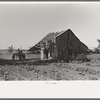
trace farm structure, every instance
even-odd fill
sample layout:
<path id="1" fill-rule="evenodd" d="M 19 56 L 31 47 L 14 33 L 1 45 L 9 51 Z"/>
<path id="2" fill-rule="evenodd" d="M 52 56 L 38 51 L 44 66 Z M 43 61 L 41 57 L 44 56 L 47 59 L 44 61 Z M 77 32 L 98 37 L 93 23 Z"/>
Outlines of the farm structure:
<path id="1" fill-rule="evenodd" d="M 72 56 L 76 57 L 78 54 L 85 53 L 87 52 L 88 48 L 85 44 L 80 41 L 70 29 L 67 30 L 66 30 L 59 32 L 53 33 L 55 32 L 47 34 L 43 39 L 34 46 L 28 50 L 30 51 L 43 50 L 44 54 L 46 54 L 46 58 L 50 58 L 58 60 L 63 60 L 67 62 L 71 59 Z"/>

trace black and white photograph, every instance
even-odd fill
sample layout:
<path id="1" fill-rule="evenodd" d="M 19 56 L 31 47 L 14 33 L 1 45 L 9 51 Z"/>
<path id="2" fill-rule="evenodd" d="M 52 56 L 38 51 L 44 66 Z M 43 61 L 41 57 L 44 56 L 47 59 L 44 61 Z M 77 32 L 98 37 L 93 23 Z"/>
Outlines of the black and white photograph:
<path id="1" fill-rule="evenodd" d="M 76 3 L 71 2 L 63 3 L 56 3 L 54 2 L 50 3 L 46 2 L 38 3 L 32 2 L 34 3 L 14 3 L 8 2 L 10 3 L 4 3 L 0 2 L 0 81 L 70 81 L 77 80 L 75 81 L 82 80 L 80 81 L 87 80 L 100 80 L 100 3 L 85 3 L 87 2 L 82 3 L 74 2 Z"/>

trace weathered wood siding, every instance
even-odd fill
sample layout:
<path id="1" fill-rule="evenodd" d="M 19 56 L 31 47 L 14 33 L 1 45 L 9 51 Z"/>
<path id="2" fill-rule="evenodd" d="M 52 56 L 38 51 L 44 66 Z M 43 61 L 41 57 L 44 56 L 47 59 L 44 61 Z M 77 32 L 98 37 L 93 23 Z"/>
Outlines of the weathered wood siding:
<path id="1" fill-rule="evenodd" d="M 51 33 L 46 36 L 38 43 L 30 49 L 31 52 L 31 50 L 35 51 L 33 50 L 37 50 L 39 49 L 35 47 L 37 46 L 41 47 L 42 42 L 43 43 L 45 44 L 45 42 L 49 44 L 50 44 L 49 47 L 50 57 L 54 58 L 52 59 L 57 59 L 69 61 L 69 59 L 73 56 L 71 55 L 77 56 L 77 54 L 85 53 L 87 51 L 88 47 L 79 40 L 69 28 L 68 30 L 54 33 Z M 51 44 L 49 42 L 47 41 L 51 41 Z M 53 46 L 52 44 L 53 42 L 54 44 Z"/>
<path id="2" fill-rule="evenodd" d="M 69 60 L 72 55 L 77 56 L 77 54 L 83 53 L 87 51 L 88 48 L 71 32 L 73 31 L 67 31 L 57 37 L 56 38 L 56 57 L 57 59 L 61 59 L 64 60 L 69 61 Z"/>

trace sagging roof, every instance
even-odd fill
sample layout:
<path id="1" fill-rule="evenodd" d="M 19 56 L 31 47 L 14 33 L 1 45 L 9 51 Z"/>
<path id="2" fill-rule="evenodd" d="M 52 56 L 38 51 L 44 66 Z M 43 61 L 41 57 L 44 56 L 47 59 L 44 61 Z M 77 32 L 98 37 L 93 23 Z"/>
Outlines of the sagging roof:
<path id="1" fill-rule="evenodd" d="M 44 42 L 44 41 L 48 41 L 54 38 L 55 38 L 64 32 L 67 31 L 66 29 L 65 31 L 57 32 L 48 33 L 43 39 L 34 46 L 33 47 L 29 49 L 29 51 L 34 50 L 39 50 L 40 44 Z"/>
<path id="2" fill-rule="evenodd" d="M 33 47 L 29 49 L 29 51 L 38 50 L 40 49 L 40 46 L 43 42 L 51 40 L 59 36 L 65 32 L 68 31 L 70 31 L 77 39 L 78 40 L 85 46 L 88 48 L 85 44 L 80 41 L 70 29 L 67 30 L 66 30 L 59 32 L 55 32 L 49 33 L 39 42 L 34 46 Z"/>

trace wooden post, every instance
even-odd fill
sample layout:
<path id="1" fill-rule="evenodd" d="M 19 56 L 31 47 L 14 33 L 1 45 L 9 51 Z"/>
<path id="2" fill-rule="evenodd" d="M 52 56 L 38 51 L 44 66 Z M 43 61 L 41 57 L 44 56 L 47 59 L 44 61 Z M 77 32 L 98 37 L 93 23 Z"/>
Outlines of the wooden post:
<path id="1" fill-rule="evenodd" d="M 50 52 L 48 52 L 48 59 L 50 59 Z"/>
<path id="2" fill-rule="evenodd" d="M 41 51 L 41 60 L 45 59 L 44 58 L 44 48 L 42 46 Z"/>

